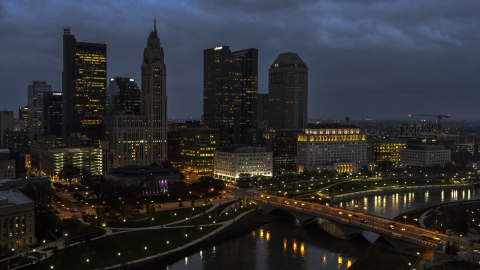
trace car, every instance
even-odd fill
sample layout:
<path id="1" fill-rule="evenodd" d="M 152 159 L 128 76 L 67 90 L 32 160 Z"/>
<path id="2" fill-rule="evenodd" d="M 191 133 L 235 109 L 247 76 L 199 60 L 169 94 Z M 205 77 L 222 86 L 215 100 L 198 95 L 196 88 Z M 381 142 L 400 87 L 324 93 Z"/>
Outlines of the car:
<path id="1" fill-rule="evenodd" d="M 402 227 L 401 230 L 401 231 L 405 231 L 406 229 Z"/>
<path id="2" fill-rule="evenodd" d="M 395 227 L 397 224 L 395 222 L 391 222 L 390 221 L 389 226 L 391 226 Z"/>
<path id="3" fill-rule="evenodd" d="M 349 212 L 348 217 L 352 217 L 352 214 L 350 213 Z"/>
<path id="4" fill-rule="evenodd" d="M 390 224 L 389 226 L 388 224 L 388 228 L 391 230 L 394 230 L 395 228 L 395 226 Z"/>
<path id="5" fill-rule="evenodd" d="M 359 220 L 363 223 L 368 223 L 368 220 L 364 218 Z"/>
<path id="6" fill-rule="evenodd" d="M 344 213 L 341 211 L 337 212 L 341 215 Z"/>
<path id="7" fill-rule="evenodd" d="M 354 213 L 351 215 L 354 217 L 358 217 L 358 214 Z"/>
<path id="8" fill-rule="evenodd" d="M 474 253 L 476 253 L 480 254 L 480 250 L 474 250 Z"/>

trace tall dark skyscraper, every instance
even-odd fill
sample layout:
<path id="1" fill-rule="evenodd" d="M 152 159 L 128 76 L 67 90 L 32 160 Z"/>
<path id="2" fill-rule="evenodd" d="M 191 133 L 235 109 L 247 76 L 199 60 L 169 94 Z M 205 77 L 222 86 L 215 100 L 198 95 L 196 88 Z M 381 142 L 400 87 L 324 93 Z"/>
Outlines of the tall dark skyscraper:
<path id="1" fill-rule="evenodd" d="M 204 93 L 203 116 L 203 125 L 212 128 L 219 128 L 220 145 L 238 144 L 242 141 L 241 135 L 243 130 L 257 128 L 257 106 L 258 84 L 258 49 L 250 49 L 231 52 L 228 46 L 222 46 L 204 50 Z"/>
<path id="2" fill-rule="evenodd" d="M 269 70 L 269 82 L 268 95 L 269 99 L 268 110 L 268 126 L 275 129 L 301 129 L 307 127 L 308 115 L 308 69 L 306 65 L 296 53 L 281 53 L 271 66 Z"/>
<path id="3" fill-rule="evenodd" d="M 147 44 L 143 54 L 143 62 L 141 66 L 141 113 L 145 116 L 147 145 L 148 149 L 146 154 L 147 158 L 150 162 L 159 164 L 163 161 L 167 159 L 167 111 L 166 66 L 164 62 L 164 52 L 157 34 L 156 25 L 156 19 L 154 22 L 154 29 L 150 34 L 147 40 Z"/>
<path id="4" fill-rule="evenodd" d="M 63 67 L 62 78 L 63 106 L 62 136 L 64 140 L 72 133 L 78 133 L 83 136 L 84 135 L 91 139 L 93 143 L 98 145 L 100 141 L 104 139 L 104 121 L 106 114 L 106 87 L 107 79 L 106 75 L 107 69 L 107 43 L 95 43 L 77 42 L 74 35 L 70 35 L 70 28 L 65 28 L 63 38 Z"/>
<path id="5" fill-rule="evenodd" d="M 63 93 L 59 92 L 44 92 L 42 99 L 43 107 L 44 131 L 43 135 L 47 136 L 50 135 L 56 135 L 58 139 L 62 138 L 62 121 L 63 97 Z"/>
<path id="6" fill-rule="evenodd" d="M 113 113 L 118 112 L 124 110 L 129 110 L 133 111 L 140 110 L 140 101 L 141 93 L 140 89 L 135 82 L 133 78 L 117 77 L 111 79 L 107 91 L 107 109 L 108 113 Z"/>
<path id="7" fill-rule="evenodd" d="M 29 137 L 30 141 L 37 141 L 38 136 L 44 135 L 45 131 L 44 129 L 45 125 L 45 121 L 43 109 L 44 109 L 43 98 L 44 94 L 51 92 L 51 85 L 49 85 L 44 81 L 33 81 L 33 83 L 28 86 L 28 108 L 29 106 L 28 115 L 28 121 Z"/>

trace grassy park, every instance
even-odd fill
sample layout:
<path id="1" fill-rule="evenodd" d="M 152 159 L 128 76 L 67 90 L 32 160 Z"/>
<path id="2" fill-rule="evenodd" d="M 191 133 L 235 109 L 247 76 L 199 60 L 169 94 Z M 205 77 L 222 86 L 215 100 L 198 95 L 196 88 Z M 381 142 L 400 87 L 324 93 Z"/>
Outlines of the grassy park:
<path id="1" fill-rule="evenodd" d="M 204 206 L 188 207 L 176 209 L 160 211 L 156 211 L 153 218 L 147 218 L 139 220 L 125 221 L 107 221 L 107 227 L 118 228 L 133 228 L 150 227 L 155 226 L 162 225 L 186 219 L 191 217 L 202 213 L 206 211 L 212 207 L 212 205 L 206 205 Z"/>
<path id="2" fill-rule="evenodd" d="M 168 251 L 184 245 L 213 231 L 221 226 L 206 226 L 199 228 L 190 227 L 188 228 L 181 228 L 145 230 L 132 231 L 113 235 L 94 241 L 87 243 L 83 242 L 78 245 L 59 250 L 58 255 L 54 255 L 38 264 L 34 267 L 29 269 L 53 269 L 70 269 L 94 269 L 122 263 L 154 255 Z"/>

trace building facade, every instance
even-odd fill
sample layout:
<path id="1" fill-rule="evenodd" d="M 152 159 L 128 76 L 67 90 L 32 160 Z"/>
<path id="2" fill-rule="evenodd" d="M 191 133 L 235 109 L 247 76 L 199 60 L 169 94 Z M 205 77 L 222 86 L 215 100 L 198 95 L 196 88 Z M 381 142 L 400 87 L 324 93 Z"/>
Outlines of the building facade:
<path id="1" fill-rule="evenodd" d="M 45 124 L 44 113 L 44 93 L 51 92 L 51 85 L 49 85 L 44 81 L 33 81 L 33 83 L 28 86 L 28 120 L 29 136 L 31 141 L 37 141 L 38 137 L 44 135 L 44 128 Z"/>
<path id="2" fill-rule="evenodd" d="M 361 170 L 361 167 L 366 166 L 366 152 L 367 146 L 366 135 L 360 133 L 360 128 L 353 125 L 325 124 L 309 124 L 304 133 L 298 134 L 297 141 L 297 164 L 298 172 L 309 171 L 337 170 L 334 168 L 342 168 L 337 172 L 348 173 L 355 173 Z"/>
<path id="3" fill-rule="evenodd" d="M 228 46 L 220 46 L 213 48 L 204 50 L 204 74 L 203 111 L 202 124 L 207 127 L 219 129 L 220 145 L 237 144 L 241 142 L 241 135 L 243 130 L 253 128 L 257 128 L 257 105 L 258 83 L 258 49 L 250 49 L 232 52 Z"/>
<path id="4" fill-rule="evenodd" d="M 164 52 L 157 34 L 156 25 L 156 19 L 154 22 L 154 29 L 150 34 L 147 40 L 147 44 L 143 54 L 143 62 L 141 66 L 141 111 L 145 118 L 146 127 L 145 125 L 146 152 L 148 163 L 154 163 L 158 164 L 167 159 L 167 99 L 166 76 L 166 66 L 164 62 Z"/>
<path id="5" fill-rule="evenodd" d="M 91 139 L 94 145 L 99 145 L 101 140 L 104 140 L 104 122 L 106 114 L 106 95 L 107 79 L 106 75 L 107 69 L 107 43 L 95 43 L 77 42 L 75 36 L 70 33 L 70 28 L 65 28 L 63 38 L 63 61 L 62 84 L 63 100 L 62 123 L 62 136 L 64 140 L 73 133 L 79 133 Z"/>
<path id="6" fill-rule="evenodd" d="M 132 112 L 134 111 L 124 111 L 122 112 L 118 112 L 112 116 L 112 123 L 113 127 L 110 136 L 110 147 L 112 155 L 112 162 L 109 167 L 113 168 L 131 165 L 135 165 L 139 166 L 148 165 L 152 163 L 147 154 L 149 150 L 147 143 L 147 137 L 145 119 L 144 115 L 137 115 Z"/>
<path id="7" fill-rule="evenodd" d="M 0 192 L 0 246 L 15 250 L 22 249 L 22 248 L 36 243 L 35 230 L 35 207 L 33 201 L 19 191 L 14 189 L 1 191 Z"/>
<path id="8" fill-rule="evenodd" d="M 59 92 L 43 92 L 43 123 L 44 121 L 43 134 L 44 136 L 55 135 L 60 141 L 62 138 L 62 117 L 63 97 L 63 93 Z"/>
<path id="9" fill-rule="evenodd" d="M 372 144 L 373 159 L 372 161 L 376 164 L 386 161 L 391 162 L 396 165 L 400 165 L 400 150 L 407 147 L 407 139 L 378 139 L 368 142 Z"/>
<path id="10" fill-rule="evenodd" d="M 420 167 L 424 167 L 443 166 L 447 163 L 451 161 L 451 150 L 446 150 L 444 146 L 432 145 L 416 145 L 414 146 L 410 146 L 405 149 L 401 149 L 400 156 L 401 164 L 405 166 Z"/>
<path id="11" fill-rule="evenodd" d="M 206 128 L 186 128 L 180 130 L 180 141 L 179 145 L 180 157 L 180 166 L 189 173 L 194 173 L 200 175 L 209 175 L 213 174 L 214 164 L 214 157 L 215 151 L 218 151 L 219 147 L 219 138 L 218 129 Z"/>
<path id="12" fill-rule="evenodd" d="M 274 129 L 301 129 L 306 127 L 308 122 L 308 70 L 307 66 L 299 56 L 295 53 L 281 53 L 269 68 L 268 96 L 269 100 L 268 109 L 268 126 Z"/>
<path id="13" fill-rule="evenodd" d="M 45 149 L 41 152 L 40 169 L 41 173 L 52 180 L 59 180 L 59 176 L 60 172 L 66 164 L 71 164 L 81 169 L 84 168 L 90 171 L 94 175 L 103 175 L 102 148 L 56 148 L 54 149 Z"/>
<path id="14" fill-rule="evenodd" d="M 214 176 L 215 178 L 227 181 L 235 181 L 239 178 L 241 174 L 246 174 L 252 176 L 262 176 L 271 177 L 273 174 L 273 169 L 272 152 L 266 150 L 266 147 L 255 147 L 233 146 L 220 147 L 220 150 L 215 152 L 214 161 Z"/>
<path id="15" fill-rule="evenodd" d="M 14 129 L 13 119 L 14 119 L 13 111 L 0 111 L 0 148 L 6 148 L 5 140 L 4 138 L 4 134 L 6 130 L 10 130 L 13 131 Z"/>

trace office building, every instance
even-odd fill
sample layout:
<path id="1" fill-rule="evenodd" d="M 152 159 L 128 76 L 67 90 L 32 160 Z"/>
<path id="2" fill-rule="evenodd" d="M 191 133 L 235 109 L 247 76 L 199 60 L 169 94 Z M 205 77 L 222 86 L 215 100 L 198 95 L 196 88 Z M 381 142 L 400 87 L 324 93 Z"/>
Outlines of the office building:
<path id="1" fill-rule="evenodd" d="M 15 159 L 11 159 L 10 151 L 7 149 L 0 149 L 0 179 L 13 178 L 15 178 L 16 174 L 15 164 L 16 165 Z"/>
<path id="2" fill-rule="evenodd" d="M 142 166 L 153 164 L 160 164 L 167 159 L 167 106 L 166 83 L 166 66 L 164 62 L 164 54 L 156 29 L 156 21 L 154 21 L 154 29 L 150 34 L 147 40 L 147 45 L 144 51 L 141 69 L 141 82 L 142 90 L 139 94 L 138 88 L 132 79 L 118 78 L 114 79 L 116 85 L 112 85 L 111 90 L 112 94 L 111 107 L 114 112 L 112 116 L 112 128 L 109 134 L 110 139 L 111 159 L 110 164 L 114 167 L 133 165 Z M 138 112 L 138 98 L 140 94 L 140 110 Z"/>
<path id="3" fill-rule="evenodd" d="M 377 139 L 368 142 L 371 144 L 372 154 L 372 160 L 376 164 L 383 162 L 391 162 L 395 165 L 400 165 L 400 150 L 407 147 L 407 139 Z"/>
<path id="4" fill-rule="evenodd" d="M 42 100 L 43 106 L 43 120 L 44 124 L 43 131 L 43 136 L 55 135 L 60 141 L 62 138 L 62 115 L 63 97 L 63 93 L 59 92 L 44 92 L 42 97 L 43 101 Z"/>
<path id="5" fill-rule="evenodd" d="M 145 136 L 147 149 L 146 148 L 147 165 L 152 163 L 161 164 L 161 162 L 167 159 L 167 100 L 166 77 L 166 66 L 164 62 L 164 52 L 157 34 L 156 25 L 156 19 L 154 22 L 154 29 L 150 34 L 147 40 L 147 44 L 143 54 L 143 62 L 141 68 L 141 112 L 144 116 L 146 125 L 145 128 L 146 132 Z"/>
<path id="6" fill-rule="evenodd" d="M 424 167 L 443 166 L 447 163 L 451 161 L 451 150 L 446 150 L 444 146 L 436 145 L 414 145 L 412 146 L 408 146 L 408 148 L 400 150 L 400 158 L 401 164 L 405 166 L 418 167 Z"/>
<path id="7" fill-rule="evenodd" d="M 28 106 L 23 107 L 19 108 L 19 116 L 18 120 L 20 121 L 20 126 L 19 130 L 23 130 L 27 131 L 28 129 Z"/>
<path id="8" fill-rule="evenodd" d="M 31 141 L 37 141 L 38 137 L 44 135 L 45 120 L 44 117 L 44 99 L 43 97 L 45 92 L 51 92 L 51 85 L 49 85 L 44 81 L 34 81 L 31 85 L 28 86 L 28 120 L 29 136 Z"/>
<path id="9" fill-rule="evenodd" d="M 268 132 L 266 136 L 268 139 L 268 145 L 267 149 L 271 150 L 273 155 L 273 166 L 274 174 L 279 174 L 296 172 L 297 166 L 297 138 L 298 134 L 303 133 L 303 130 L 279 129 L 271 132 Z"/>
<path id="10" fill-rule="evenodd" d="M 113 117 L 114 114 L 122 114 L 122 111 L 131 111 L 138 114 L 140 109 L 140 100 L 141 92 L 139 88 L 135 82 L 133 78 L 115 77 L 110 79 L 109 85 L 107 89 L 106 104 L 107 115 L 106 122 L 106 130 L 105 128 L 106 136 L 106 140 L 109 140 L 112 131 Z"/>
<path id="11" fill-rule="evenodd" d="M 4 136 L 5 131 L 8 130 L 12 131 L 14 130 L 13 117 L 14 119 L 13 111 L 0 111 L 0 148 L 6 148 L 6 146 Z"/>
<path id="12" fill-rule="evenodd" d="M 187 172 L 202 175 L 212 175 L 213 173 L 215 151 L 217 151 L 219 147 L 219 138 L 218 129 L 206 128 L 186 128 L 179 130 L 180 134 L 179 150 L 180 152 L 180 166 Z"/>
<path id="13" fill-rule="evenodd" d="M 99 145 L 100 141 L 104 139 L 104 122 L 106 114 L 105 108 L 106 104 L 107 62 L 107 43 L 97 43 L 77 42 L 75 36 L 70 33 L 70 28 L 65 28 L 63 38 L 63 61 L 62 84 L 63 99 L 62 124 L 62 136 L 65 141 L 69 135 L 79 133 L 91 139 L 94 145 Z"/>
<path id="14" fill-rule="evenodd" d="M 275 129 L 301 129 L 307 127 L 308 115 L 308 67 L 296 53 L 281 53 L 270 67 L 269 71 L 268 94 L 269 101 L 268 108 L 268 127 Z"/>
<path id="15" fill-rule="evenodd" d="M 235 181 L 239 179 L 241 174 L 252 176 L 262 176 L 271 177 L 273 173 L 272 152 L 266 150 L 266 147 L 247 147 L 239 145 L 232 145 L 230 146 L 225 146 L 220 148 L 220 150 L 215 152 L 214 159 L 214 176 L 215 178 L 227 181 Z"/>
<path id="16" fill-rule="evenodd" d="M 204 50 L 204 96 L 202 123 L 206 128 L 219 128 L 220 145 L 237 144 L 241 142 L 241 135 L 244 130 L 253 128 L 257 128 L 257 105 L 258 83 L 258 49 L 250 49 L 232 52 L 228 46 L 220 46 L 213 48 Z"/>
<path id="17" fill-rule="evenodd" d="M 35 206 L 33 201 L 18 190 L 13 189 L 9 190 L 0 191 L 0 224 L 3 224 L 0 227 L 0 246 L 3 247 L 14 250 L 18 250 L 36 243 L 35 232 Z"/>
<path id="18" fill-rule="evenodd" d="M 363 166 L 367 166 L 366 159 L 366 152 L 367 146 L 366 135 L 360 133 L 360 128 L 353 125 L 327 124 L 309 124 L 304 133 L 298 134 L 297 141 L 297 162 L 298 172 L 309 171 L 315 171 L 320 172 L 324 170 L 332 170 L 341 173 L 356 173 L 360 171 Z"/>

